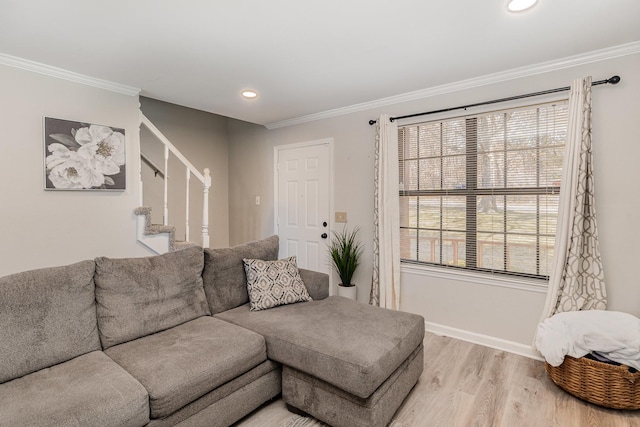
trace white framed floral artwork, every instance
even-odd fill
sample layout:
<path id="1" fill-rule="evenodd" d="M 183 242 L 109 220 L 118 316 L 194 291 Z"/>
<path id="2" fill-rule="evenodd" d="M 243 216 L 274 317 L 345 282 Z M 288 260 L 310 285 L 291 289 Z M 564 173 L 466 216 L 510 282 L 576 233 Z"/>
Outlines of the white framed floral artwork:
<path id="1" fill-rule="evenodd" d="M 126 189 L 126 178 L 125 133 L 124 129 L 106 126 L 46 117 L 44 117 L 45 190 L 112 190 L 121 191 Z"/>

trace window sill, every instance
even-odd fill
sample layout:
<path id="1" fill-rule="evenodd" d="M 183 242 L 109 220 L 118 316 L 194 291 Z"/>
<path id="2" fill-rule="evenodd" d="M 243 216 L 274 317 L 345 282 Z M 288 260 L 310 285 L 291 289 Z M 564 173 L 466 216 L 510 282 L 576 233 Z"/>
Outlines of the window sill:
<path id="1" fill-rule="evenodd" d="M 401 273 L 433 277 L 450 280 L 462 281 L 482 285 L 500 287 L 525 291 L 539 293 L 547 293 L 548 281 L 525 278 L 505 276 L 496 274 L 495 275 L 469 271 L 442 268 L 426 265 L 420 265 L 405 263 L 401 263 Z"/>

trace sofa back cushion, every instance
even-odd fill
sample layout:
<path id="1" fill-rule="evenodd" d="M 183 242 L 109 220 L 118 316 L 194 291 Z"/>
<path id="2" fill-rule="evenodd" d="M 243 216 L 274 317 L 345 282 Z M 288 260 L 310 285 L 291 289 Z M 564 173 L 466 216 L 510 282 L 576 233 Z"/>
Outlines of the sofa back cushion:
<path id="1" fill-rule="evenodd" d="M 0 278 L 0 383 L 61 363 L 81 355 L 100 349 L 96 319 L 96 309 L 94 297 L 94 273 L 95 265 L 93 261 L 84 261 L 72 265 L 27 271 Z"/>
<path id="2" fill-rule="evenodd" d="M 178 251 L 156 256 L 139 258 L 113 259 L 105 257 L 96 258 L 96 271 L 95 278 L 98 325 L 101 343 L 104 349 L 170 328 L 210 313 L 207 304 L 201 278 L 204 262 L 202 247 L 192 247 Z"/>
<path id="3" fill-rule="evenodd" d="M 279 237 L 275 235 L 262 240 L 255 241 L 229 248 L 211 249 L 204 249 L 205 263 L 203 274 L 204 287 L 210 309 L 213 315 L 237 307 L 249 302 L 243 258 L 270 261 L 277 260 L 279 248 Z"/>

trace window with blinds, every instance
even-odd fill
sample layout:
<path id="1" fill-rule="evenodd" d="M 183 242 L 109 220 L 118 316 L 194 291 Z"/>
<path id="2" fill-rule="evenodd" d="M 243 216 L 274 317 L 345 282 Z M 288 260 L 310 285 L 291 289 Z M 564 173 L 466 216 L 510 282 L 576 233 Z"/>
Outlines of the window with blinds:
<path id="1" fill-rule="evenodd" d="M 427 122 L 399 127 L 400 209 L 401 257 L 403 261 L 540 278 L 548 278 L 550 261 L 553 256 L 563 158 L 567 127 L 567 102 L 555 102 L 521 108 Z"/>

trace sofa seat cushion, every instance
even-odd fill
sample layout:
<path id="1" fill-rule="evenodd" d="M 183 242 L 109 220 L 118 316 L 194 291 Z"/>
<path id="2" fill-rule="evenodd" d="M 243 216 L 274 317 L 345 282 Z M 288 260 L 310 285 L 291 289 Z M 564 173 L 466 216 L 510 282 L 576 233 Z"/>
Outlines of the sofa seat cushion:
<path id="1" fill-rule="evenodd" d="M 101 351 L 91 352 L 68 361 L 13 380 L 0 385 L 0 426 L 20 426 L 111 427 L 142 426 L 149 422 L 148 395 L 143 386 Z"/>
<path id="2" fill-rule="evenodd" d="M 106 354 L 124 368 L 144 386 L 149 394 L 151 418 L 160 418 L 165 417 L 209 392 L 253 368 L 266 360 L 265 342 L 262 336 L 250 331 L 212 317 L 204 316 L 167 330 L 106 349 Z"/>
<path id="3" fill-rule="evenodd" d="M 269 358 L 323 380 L 358 397 L 367 398 L 397 369 L 422 342 L 425 328 L 423 316 L 370 306 L 340 297 L 334 296 L 323 300 L 282 306 L 262 311 L 250 311 L 248 304 L 214 316 L 257 332 L 265 337 Z"/>
<path id="4" fill-rule="evenodd" d="M 255 409 L 268 400 L 273 398 L 281 393 L 282 373 L 281 364 L 268 360 L 190 403 L 166 417 L 151 420 L 147 427 L 195 426 L 200 427 L 229 426 Z"/>

